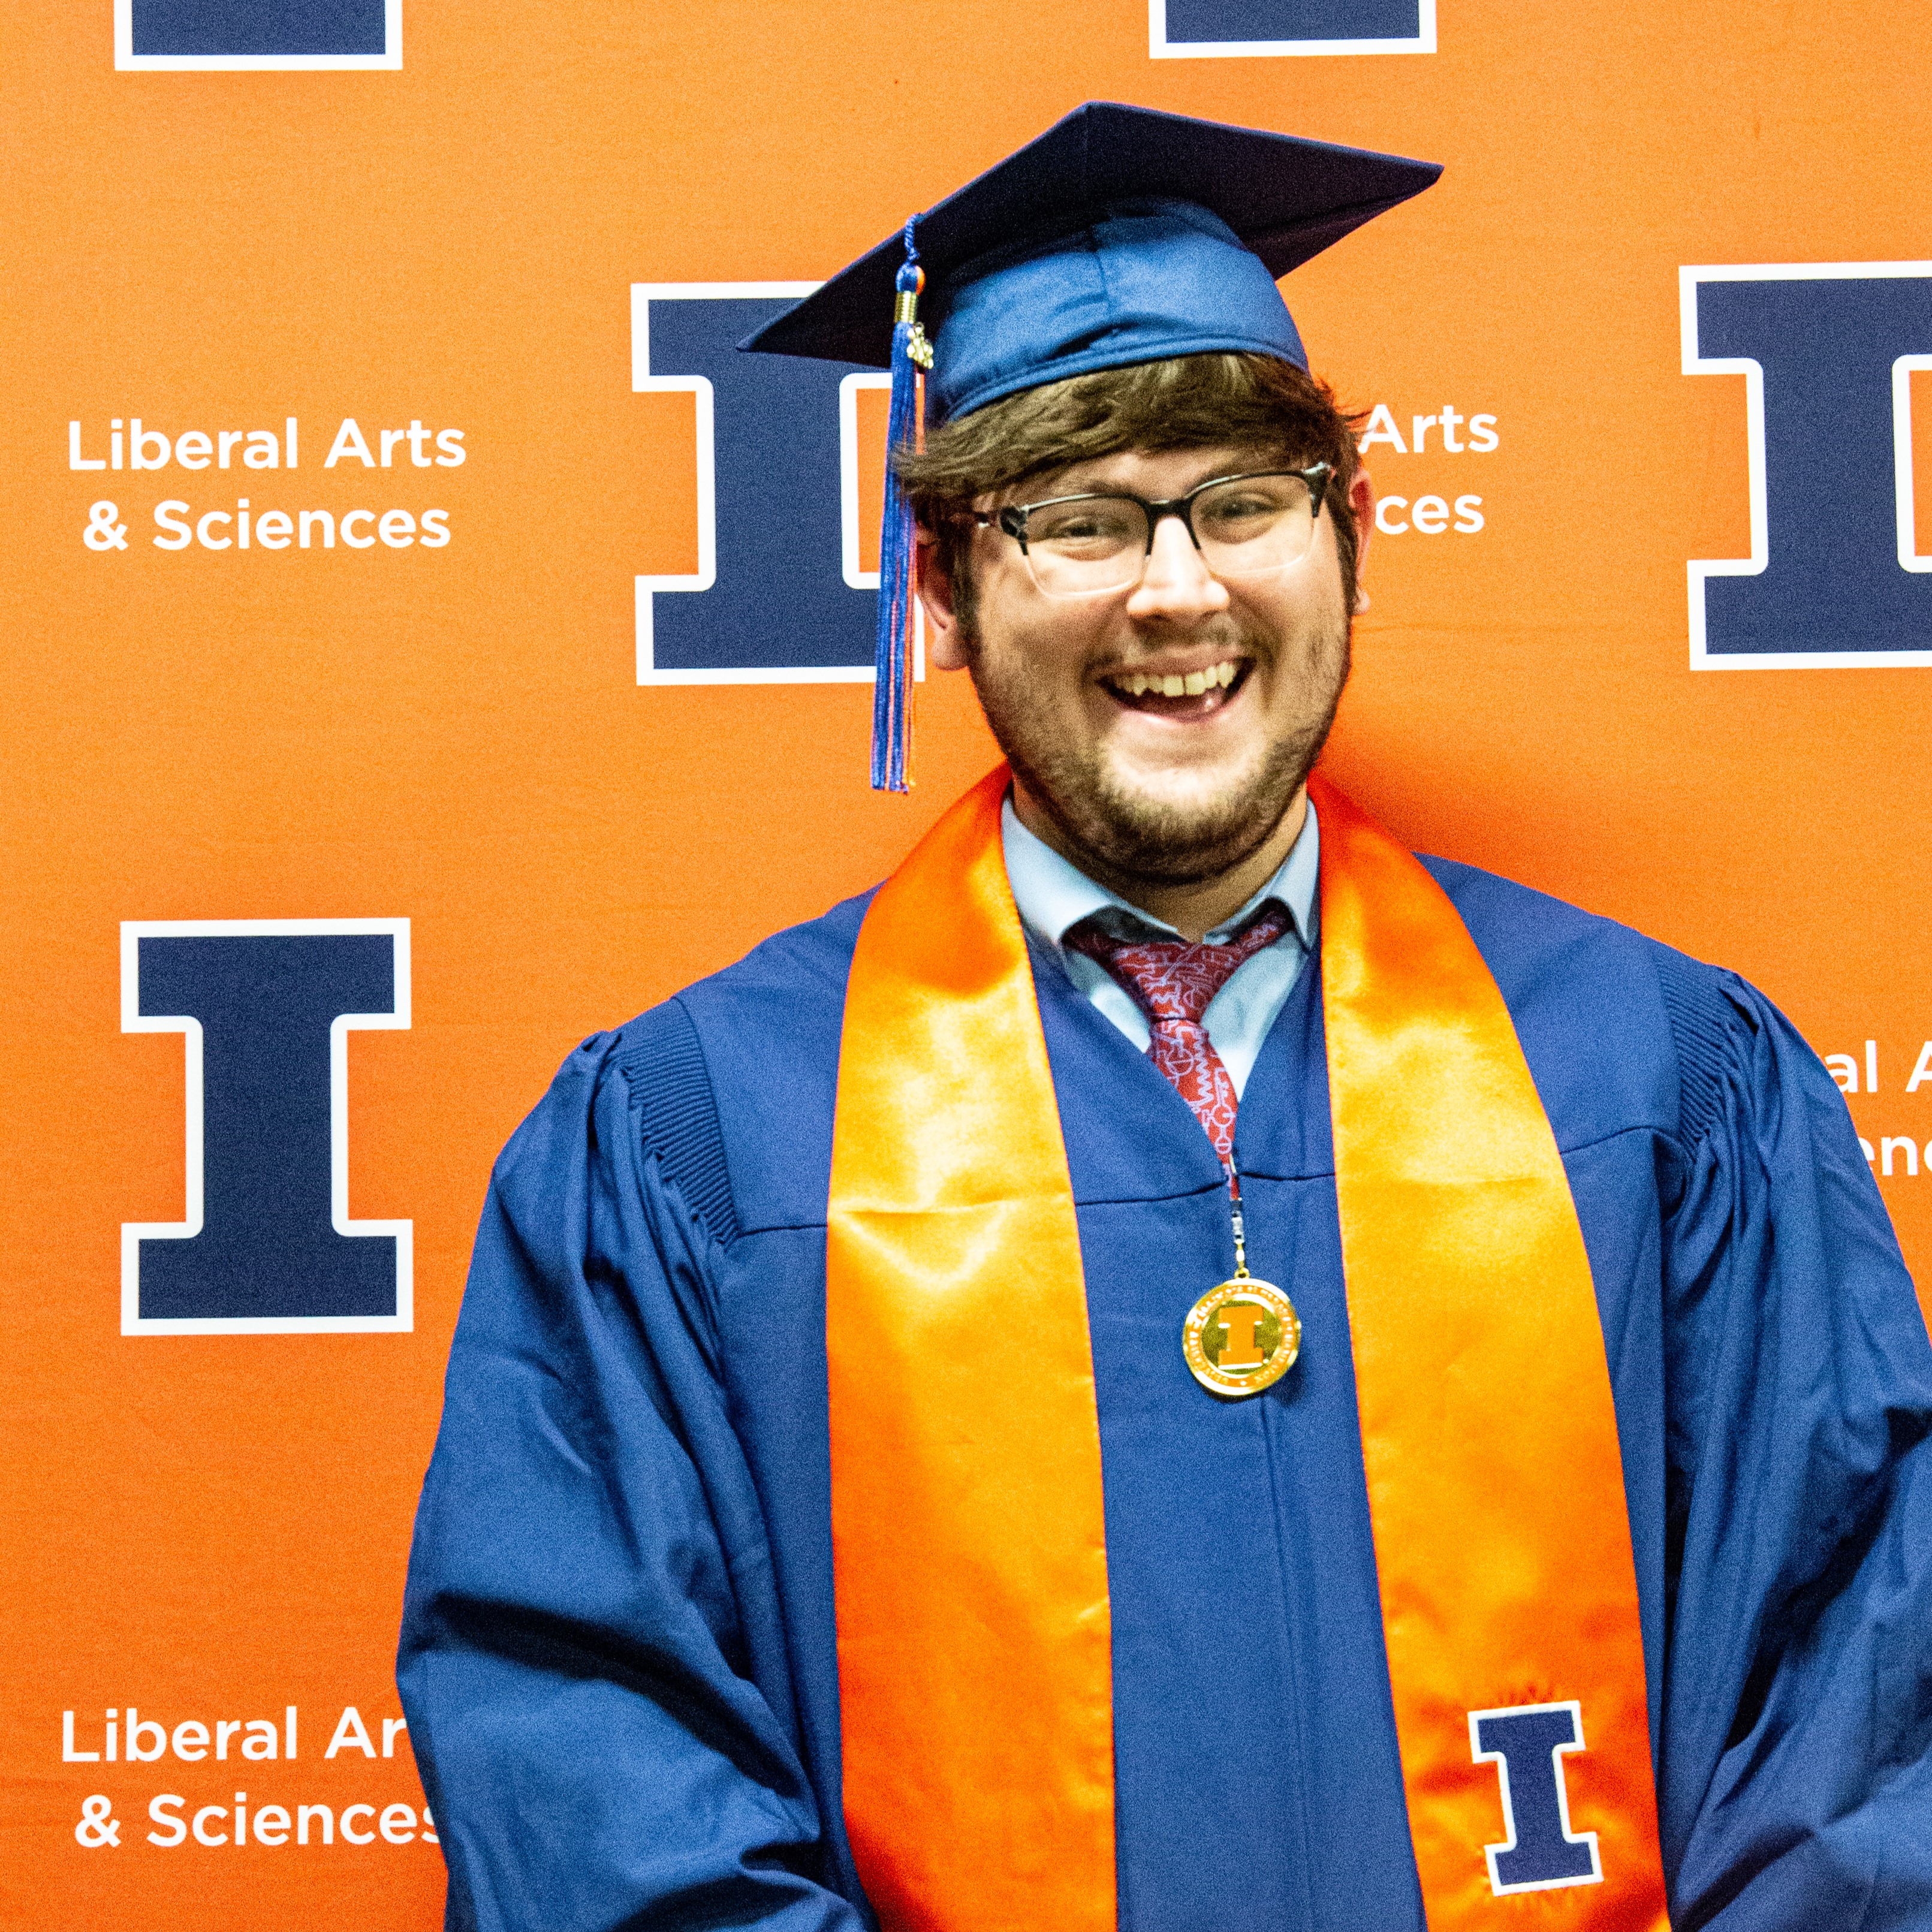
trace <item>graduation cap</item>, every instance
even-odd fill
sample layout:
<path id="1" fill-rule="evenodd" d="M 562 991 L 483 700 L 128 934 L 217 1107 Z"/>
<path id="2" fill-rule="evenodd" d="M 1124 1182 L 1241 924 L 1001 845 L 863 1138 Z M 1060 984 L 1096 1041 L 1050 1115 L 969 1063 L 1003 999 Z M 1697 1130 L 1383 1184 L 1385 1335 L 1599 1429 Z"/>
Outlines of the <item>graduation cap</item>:
<path id="1" fill-rule="evenodd" d="M 887 368 L 893 374 L 890 446 L 917 442 L 930 407 L 935 423 L 962 416 L 1018 391 L 1082 374 L 1184 355 L 1233 351 L 1273 355 L 1306 370 L 1308 360 L 1275 280 L 1438 178 L 1439 165 L 1113 103 L 1085 104 L 1010 157 L 934 206 L 739 346 L 748 350 L 807 356 Z M 873 757 L 874 787 L 903 791 L 914 539 L 910 511 L 889 472 L 884 536 Z M 918 313 L 924 292 L 931 338 Z"/>

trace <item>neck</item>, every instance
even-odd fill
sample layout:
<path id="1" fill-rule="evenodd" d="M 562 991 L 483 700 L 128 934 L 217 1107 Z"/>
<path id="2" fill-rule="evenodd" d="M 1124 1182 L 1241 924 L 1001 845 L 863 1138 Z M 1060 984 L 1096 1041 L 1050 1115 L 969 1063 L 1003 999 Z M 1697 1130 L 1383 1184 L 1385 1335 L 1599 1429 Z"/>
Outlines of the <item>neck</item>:
<path id="1" fill-rule="evenodd" d="M 1299 788 L 1270 837 L 1252 854 L 1227 870 L 1205 878 L 1170 884 L 1118 871 L 1100 856 L 1074 843 L 1016 778 L 1012 790 L 1016 814 L 1025 827 L 1090 878 L 1136 908 L 1171 927 L 1191 941 L 1198 941 L 1240 910 L 1277 872 L 1300 836 L 1307 813 L 1306 788 Z"/>

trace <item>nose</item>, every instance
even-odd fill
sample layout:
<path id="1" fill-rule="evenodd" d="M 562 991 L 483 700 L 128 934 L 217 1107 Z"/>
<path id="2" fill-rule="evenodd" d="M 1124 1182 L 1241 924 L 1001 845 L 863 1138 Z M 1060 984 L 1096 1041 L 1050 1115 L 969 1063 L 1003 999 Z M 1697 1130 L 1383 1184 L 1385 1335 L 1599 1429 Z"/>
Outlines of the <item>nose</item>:
<path id="1" fill-rule="evenodd" d="M 1127 602 L 1126 614 L 1137 619 L 1186 622 L 1228 609 L 1231 600 L 1226 586 L 1207 567 L 1184 521 L 1177 515 L 1168 515 L 1157 522 L 1141 578 Z"/>

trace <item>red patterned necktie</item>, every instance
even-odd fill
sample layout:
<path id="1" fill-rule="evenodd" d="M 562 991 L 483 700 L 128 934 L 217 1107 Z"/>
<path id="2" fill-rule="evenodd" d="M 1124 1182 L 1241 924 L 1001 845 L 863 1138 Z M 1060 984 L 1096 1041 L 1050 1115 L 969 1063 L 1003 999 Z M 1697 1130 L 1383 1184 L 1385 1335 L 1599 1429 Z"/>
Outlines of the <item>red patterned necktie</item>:
<path id="1" fill-rule="evenodd" d="M 1093 919 L 1083 920 L 1066 932 L 1063 944 L 1093 958 L 1132 996 L 1150 1024 L 1149 1058 L 1194 1112 L 1222 1162 L 1231 1171 L 1238 1098 L 1231 1076 L 1210 1040 L 1202 1019 L 1212 999 L 1241 963 L 1281 938 L 1292 922 L 1280 902 L 1270 899 L 1224 944 L 1162 939 L 1123 939 L 1106 931 Z"/>

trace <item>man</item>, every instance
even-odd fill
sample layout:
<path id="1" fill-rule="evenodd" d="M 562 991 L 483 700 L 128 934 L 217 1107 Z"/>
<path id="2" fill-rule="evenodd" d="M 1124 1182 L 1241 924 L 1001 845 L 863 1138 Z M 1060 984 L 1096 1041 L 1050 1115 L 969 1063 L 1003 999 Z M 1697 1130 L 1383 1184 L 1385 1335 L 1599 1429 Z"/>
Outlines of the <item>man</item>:
<path id="1" fill-rule="evenodd" d="M 1346 419 L 1312 380 L 1274 277 L 1434 177 L 1423 165 L 1119 108 L 1088 107 L 919 221 L 909 237 L 934 278 L 928 352 L 896 241 L 825 286 L 758 346 L 894 360 L 901 397 L 930 352 L 932 432 L 899 466 L 922 534 L 929 656 L 970 674 L 1010 764 L 952 809 L 892 880 L 576 1053 L 499 1163 L 452 1358 L 443 1430 L 419 1517 L 400 1676 L 463 1927 L 856 1926 L 1379 1932 L 1508 1923 L 1746 1928 L 1932 1926 L 1931 1348 L 1836 1087 L 1776 1012 L 1735 978 L 1499 880 L 1405 854 L 1311 772 L 1342 688 L 1372 500 Z M 890 581 L 882 704 L 891 777 L 899 621 Z"/>

